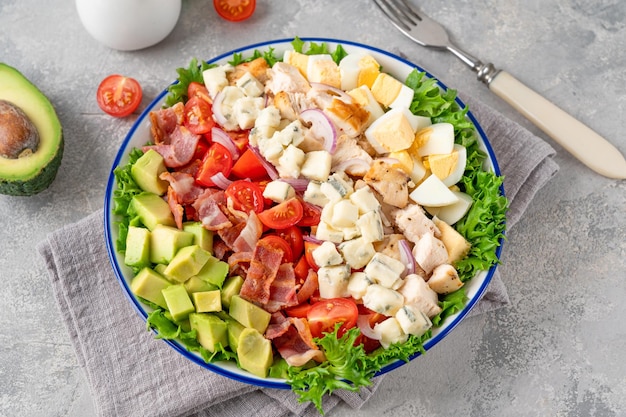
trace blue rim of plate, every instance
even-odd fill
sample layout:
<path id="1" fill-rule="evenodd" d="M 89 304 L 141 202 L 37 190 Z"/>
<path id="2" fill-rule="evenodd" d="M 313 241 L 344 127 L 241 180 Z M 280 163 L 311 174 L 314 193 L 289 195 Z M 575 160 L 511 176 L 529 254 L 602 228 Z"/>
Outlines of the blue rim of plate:
<path id="1" fill-rule="evenodd" d="M 115 224 L 111 210 L 112 198 L 116 185 L 114 171 L 128 152 L 128 145 L 136 130 L 158 103 L 160 103 L 169 92 L 165 88 L 143 111 L 135 122 L 126 136 L 113 162 L 106 188 L 104 207 L 104 229 L 107 252 L 116 277 L 130 302 L 145 322 L 147 318 L 147 313 L 140 302 L 133 296 L 129 286 L 125 279 L 116 255 L 115 243 L 110 231 Z M 292 389 L 289 385 L 281 380 L 251 378 L 241 374 L 233 372 L 212 363 L 206 363 L 200 356 L 187 351 L 185 347 L 175 340 L 162 339 L 170 346 L 191 361 L 220 375 L 245 383 L 265 388 Z M 425 351 L 429 350 L 439 342 L 462 321 L 481 298 L 489 285 L 497 267 L 496 263 L 487 271 L 484 280 L 474 295 L 460 312 L 453 316 L 453 321 L 447 325 L 444 329 L 426 341 L 423 346 Z M 343 46 L 349 45 L 354 47 L 372 51 L 386 56 L 425 73 L 428 77 L 436 80 L 438 85 L 444 90 L 448 90 L 447 86 L 429 72 L 406 59 L 384 50 L 356 42 L 331 38 L 303 37 L 301 41 L 308 42 L 339 44 Z M 291 43 L 295 38 L 282 38 L 253 44 L 235 49 L 208 60 L 207 64 L 230 58 L 236 53 L 251 52 L 257 49 L 262 50 L 273 45 Z M 501 175 L 495 154 L 482 128 L 472 113 L 468 111 L 467 116 L 473 123 L 489 156 L 494 173 L 499 176 Z M 401 360 L 397 360 L 386 365 L 377 372 L 376 376 L 387 373 L 407 363 Z M 496 256 L 500 260 L 504 237 L 502 237 L 496 250 Z M 467 106 L 456 96 L 456 103 L 463 109 Z M 419 351 L 409 357 L 409 361 L 421 355 Z M 504 196 L 504 187 L 500 186 L 500 192 Z"/>

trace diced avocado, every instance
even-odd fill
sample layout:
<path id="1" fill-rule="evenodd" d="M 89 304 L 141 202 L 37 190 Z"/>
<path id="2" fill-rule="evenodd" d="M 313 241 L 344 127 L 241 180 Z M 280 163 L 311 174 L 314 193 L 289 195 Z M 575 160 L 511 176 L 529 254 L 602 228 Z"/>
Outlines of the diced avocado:
<path id="1" fill-rule="evenodd" d="M 143 192 L 132 197 L 131 203 L 142 223 L 152 232 L 158 224 L 175 227 L 175 221 L 168 203 L 156 194 L 148 192 Z"/>
<path id="2" fill-rule="evenodd" d="M 159 178 L 159 175 L 166 170 L 163 157 L 159 153 L 152 149 L 150 149 L 142 155 L 131 167 L 131 174 L 136 183 L 145 191 L 159 195 L 163 195 L 167 190 L 168 182 Z"/>
<path id="3" fill-rule="evenodd" d="M 246 327 L 256 329 L 259 333 L 263 334 L 269 325 L 271 314 L 263 309 L 237 295 L 233 295 L 230 302 L 229 314 L 240 323 Z"/>
<path id="4" fill-rule="evenodd" d="M 131 292 L 137 296 L 147 300 L 164 308 L 168 308 L 162 293 L 163 290 L 172 285 L 170 282 L 158 273 L 151 269 L 146 267 L 141 270 L 132 280 L 130 286 Z"/>
<path id="5" fill-rule="evenodd" d="M 169 311 L 164 311 L 164 316 L 169 320 L 173 322 L 177 325 L 181 327 L 182 331 L 187 332 L 189 332 L 191 329 L 190 323 L 188 318 L 178 321 L 174 320 L 174 319 Z"/>
<path id="6" fill-rule="evenodd" d="M 187 318 L 189 314 L 195 311 L 195 308 L 185 288 L 182 284 L 178 284 L 174 285 L 171 285 L 163 289 L 162 292 L 168 310 L 171 314 L 173 319 L 178 322 Z"/>
<path id="7" fill-rule="evenodd" d="M 227 325 L 228 335 L 228 339 L 229 345 L 234 352 L 236 352 L 239 343 L 239 339 L 242 332 L 246 328 L 236 320 L 229 316 L 226 320 Z"/>
<path id="8" fill-rule="evenodd" d="M 190 246 L 186 246 L 178 250 L 164 271 L 164 274 L 168 279 L 180 282 L 184 282 L 192 276 L 197 275 L 203 268 L 211 256 L 210 253 L 201 248 L 197 245 L 192 245 Z"/>
<path id="9" fill-rule="evenodd" d="M 222 287 L 225 279 L 228 274 L 229 270 L 228 262 L 221 261 L 213 256 L 211 256 L 201 270 L 196 275 L 203 280 L 220 288 Z"/>
<path id="10" fill-rule="evenodd" d="M 129 226 L 126 242 L 126 246 L 124 262 L 126 265 L 140 268 L 150 266 L 150 231 L 144 227 Z"/>
<path id="11" fill-rule="evenodd" d="M 239 363 L 241 367 L 255 375 L 263 378 L 267 377 L 268 371 L 273 362 L 273 358 L 271 342 L 255 329 L 245 328 L 241 333 L 238 341 L 237 352 Z"/>
<path id="12" fill-rule="evenodd" d="M 220 295 L 220 290 L 214 290 L 212 291 L 208 291 L 196 292 L 192 293 L 192 301 L 195 306 L 196 312 L 200 313 L 207 312 L 217 312 L 222 310 Z"/>
<path id="13" fill-rule="evenodd" d="M 193 293 L 200 292 L 218 290 L 217 287 L 201 279 L 196 276 L 193 276 L 183 283 L 190 297 Z"/>
<path id="14" fill-rule="evenodd" d="M 193 244 L 197 244 L 203 249 L 207 251 L 212 254 L 213 252 L 213 232 L 205 228 L 204 227 L 201 222 L 184 222 L 183 225 L 183 230 L 194 234 L 194 239 Z"/>
<path id="15" fill-rule="evenodd" d="M 244 281 L 242 277 L 238 275 L 227 277 L 222 287 L 221 294 L 221 302 L 224 308 L 230 308 L 231 299 L 233 295 L 238 295 L 242 287 Z"/>
<path id="16" fill-rule="evenodd" d="M 0 62 L 0 194 L 19 196 L 30 196 L 45 190 L 53 181 L 61 164 L 64 148 L 64 138 L 61 124 L 53 106 L 49 99 L 19 71 L 8 65 Z"/>
<path id="17" fill-rule="evenodd" d="M 178 229 L 174 227 L 162 225 L 159 224 L 152 230 L 150 238 L 150 261 L 153 263 L 169 264 L 179 249 L 191 245 L 193 241 L 193 234 Z"/>
<path id="18" fill-rule="evenodd" d="M 153 266 L 152 269 L 162 275 L 164 275 L 164 271 L 167 266 L 166 264 L 162 264 L 160 263 Z M 167 278 L 166 276 L 165 278 Z"/>
<path id="19" fill-rule="evenodd" d="M 190 313 L 189 318 L 191 328 L 196 330 L 197 334 L 197 339 L 200 344 L 209 351 L 214 352 L 216 343 L 220 343 L 224 347 L 228 346 L 227 325 L 225 322 L 215 315 L 208 313 Z"/>

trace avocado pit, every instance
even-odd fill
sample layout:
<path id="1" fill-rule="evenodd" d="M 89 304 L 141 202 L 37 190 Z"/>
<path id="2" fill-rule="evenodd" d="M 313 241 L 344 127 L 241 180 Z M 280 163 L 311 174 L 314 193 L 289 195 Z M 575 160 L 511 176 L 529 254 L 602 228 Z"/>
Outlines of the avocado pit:
<path id="1" fill-rule="evenodd" d="M 27 115 L 20 108 L 9 102 L 4 100 L 0 100 L 0 156 L 9 159 L 17 159 L 34 153 L 38 148 L 40 141 L 38 130 Z"/>

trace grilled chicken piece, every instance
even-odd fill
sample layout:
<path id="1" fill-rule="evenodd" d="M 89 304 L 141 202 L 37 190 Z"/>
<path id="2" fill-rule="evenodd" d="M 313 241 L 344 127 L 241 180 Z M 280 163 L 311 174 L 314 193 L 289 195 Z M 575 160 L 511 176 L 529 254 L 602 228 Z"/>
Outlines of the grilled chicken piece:
<path id="1" fill-rule="evenodd" d="M 324 111 L 334 123 L 336 127 L 349 136 L 355 138 L 362 133 L 369 119 L 369 111 L 368 111 L 358 104 L 352 103 L 348 103 L 336 98 L 333 98 L 329 106 L 325 107 Z"/>
<path id="2" fill-rule="evenodd" d="M 282 62 L 278 62 L 267 72 L 269 79 L 265 85 L 266 92 L 270 92 L 275 95 L 282 91 L 293 93 L 299 92 L 304 93 L 308 92 L 311 88 L 309 83 L 296 67 Z"/>
<path id="3" fill-rule="evenodd" d="M 356 161 L 352 164 L 348 165 L 345 169 L 346 173 L 353 176 L 363 177 L 368 171 L 373 160 L 371 156 L 359 146 L 356 139 L 348 136 L 349 135 L 340 135 L 337 140 L 337 143 L 335 151 L 332 155 L 332 163 L 331 170 L 335 171 L 338 165 L 352 161 Z"/>
<path id="4" fill-rule="evenodd" d="M 438 239 L 429 233 L 425 233 L 415 245 L 412 252 L 416 261 L 425 272 L 429 274 L 438 266 L 448 262 L 448 253 L 445 246 L 442 241 Z"/>
<path id="5" fill-rule="evenodd" d="M 423 209 L 418 204 L 411 204 L 405 208 L 393 210 L 392 218 L 399 229 L 410 242 L 417 243 L 423 235 L 428 234 L 438 237 L 441 235 L 440 231 L 433 221 L 427 217 Z"/>
<path id="6" fill-rule="evenodd" d="M 405 300 L 405 304 L 415 305 L 418 309 L 431 318 L 440 313 L 442 310 L 438 303 L 438 295 L 425 281 L 422 277 L 416 274 L 406 275 L 403 285 L 398 290 L 403 296 Z"/>
<path id="7" fill-rule="evenodd" d="M 404 171 L 389 164 L 384 161 L 379 160 L 375 160 L 372 164 L 369 170 L 363 178 L 363 180 L 381 195 L 384 202 L 398 208 L 405 208 L 408 204 L 408 185 L 410 178 Z"/>
<path id="8" fill-rule="evenodd" d="M 238 79 L 242 77 L 247 71 L 262 83 L 265 84 L 268 78 L 267 72 L 270 68 L 264 58 L 260 57 L 252 61 L 239 64 L 235 66 L 233 71 L 227 72 L 227 78 L 230 85 L 234 85 Z"/>
<path id="9" fill-rule="evenodd" d="M 458 273 L 452 265 L 448 264 L 443 264 L 436 267 L 433 271 L 431 276 L 428 281 L 428 286 L 438 294 L 447 294 L 455 291 L 463 286 L 463 282 L 459 278 Z"/>

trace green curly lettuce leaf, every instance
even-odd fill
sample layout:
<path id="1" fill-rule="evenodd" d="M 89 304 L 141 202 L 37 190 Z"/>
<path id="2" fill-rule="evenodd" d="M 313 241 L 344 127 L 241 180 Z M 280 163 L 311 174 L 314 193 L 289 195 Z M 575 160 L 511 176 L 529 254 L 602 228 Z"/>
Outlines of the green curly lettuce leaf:
<path id="1" fill-rule="evenodd" d="M 126 241 L 129 225 L 134 224 L 136 218 L 136 214 L 133 209 L 131 203 L 133 196 L 144 192 L 137 184 L 131 174 L 132 165 L 143 155 L 143 150 L 134 147 L 129 154 L 129 161 L 124 165 L 120 165 L 114 169 L 114 174 L 117 186 L 112 199 L 113 203 L 112 211 L 120 220 L 116 222 L 118 226 L 118 237 L 116 241 L 116 246 L 117 250 L 123 253 L 126 249 Z"/>
<path id="2" fill-rule="evenodd" d="M 193 82 L 204 83 L 203 76 L 203 71 L 216 66 L 215 64 L 208 64 L 207 62 L 203 61 L 198 62 L 197 58 L 192 58 L 187 68 L 182 67 L 176 69 L 178 76 L 178 82 L 171 84 L 168 88 L 168 95 L 165 101 L 165 106 L 170 107 L 179 102 L 186 102 L 188 98 L 187 94 L 189 85 Z"/>

